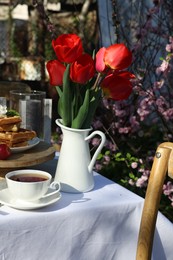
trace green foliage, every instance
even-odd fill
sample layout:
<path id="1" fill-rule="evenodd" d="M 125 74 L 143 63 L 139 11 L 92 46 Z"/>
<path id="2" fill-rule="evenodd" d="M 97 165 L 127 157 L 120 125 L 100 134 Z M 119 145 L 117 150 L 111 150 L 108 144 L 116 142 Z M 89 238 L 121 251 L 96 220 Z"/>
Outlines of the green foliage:
<path id="1" fill-rule="evenodd" d="M 108 150 L 101 154 L 100 154 L 98 158 L 97 159 L 98 161 L 103 159 L 104 156 L 110 156 L 110 163 L 103 167 L 100 173 L 105 176 L 116 182 L 120 183 L 124 185 L 128 183 L 129 178 L 133 178 L 136 181 L 138 179 L 137 175 L 136 170 L 131 168 L 131 164 L 134 162 L 138 162 L 140 160 L 129 153 L 126 153 L 125 155 L 121 152 L 117 152 L 113 154 L 111 154 L 109 150 Z"/>
<path id="2" fill-rule="evenodd" d="M 68 64 L 64 74 L 63 81 L 63 88 L 57 87 L 56 88 L 59 95 L 58 110 L 58 112 L 62 119 L 63 123 L 63 125 L 77 129 L 81 129 L 90 128 L 93 117 L 101 97 L 101 89 L 99 88 L 92 89 L 92 81 L 90 81 L 87 85 L 83 86 L 75 84 L 74 83 L 70 81 L 69 73 L 70 67 L 70 65 Z"/>
<path id="3" fill-rule="evenodd" d="M 7 116 L 8 117 L 19 116 L 19 113 L 17 111 L 10 109 L 9 109 L 6 114 Z"/>
<path id="4" fill-rule="evenodd" d="M 69 73 L 70 65 L 67 65 L 66 71 L 65 71 L 63 79 L 63 89 L 62 94 L 60 98 L 60 108 L 61 114 L 63 121 L 64 125 L 68 126 L 70 124 L 71 120 L 71 116 L 72 110 L 71 106 L 72 102 L 71 90 L 70 86 L 70 82 Z"/>

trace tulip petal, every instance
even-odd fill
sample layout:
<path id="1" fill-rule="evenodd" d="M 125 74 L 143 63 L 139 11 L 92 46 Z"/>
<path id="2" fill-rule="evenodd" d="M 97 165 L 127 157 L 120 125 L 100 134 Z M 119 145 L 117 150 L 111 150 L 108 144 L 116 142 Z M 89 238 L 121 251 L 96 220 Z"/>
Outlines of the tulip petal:
<path id="1" fill-rule="evenodd" d="M 110 68 L 118 70 L 122 70 L 130 66 L 130 65 L 132 61 L 132 54 L 124 44 L 114 44 L 107 48 L 106 47 L 105 56 L 104 54 L 104 59 L 106 66 L 110 67 Z"/>
<path id="2" fill-rule="evenodd" d="M 97 72 L 103 72 L 105 70 L 106 66 L 104 60 L 104 56 L 106 49 L 107 48 L 104 47 L 100 48 L 96 55 L 96 66 L 95 64 Z"/>
<path id="3" fill-rule="evenodd" d="M 71 63 L 75 61 L 83 52 L 82 39 L 81 41 L 80 37 L 75 34 L 63 34 L 54 40 L 52 40 L 52 45 L 57 57 L 59 61 L 67 63 Z"/>
<path id="4" fill-rule="evenodd" d="M 66 67 L 61 63 L 57 60 L 51 60 L 47 62 L 46 66 L 50 79 L 50 84 L 54 86 L 61 86 L 63 82 L 63 77 Z"/>
<path id="5" fill-rule="evenodd" d="M 71 64 L 70 71 L 70 77 L 72 81 L 80 84 L 84 84 L 91 79 L 94 75 L 95 71 L 94 62 L 92 58 L 89 54 L 84 54 L 80 56 L 75 62 Z"/>
<path id="6" fill-rule="evenodd" d="M 110 76 L 105 77 L 105 78 L 102 83 L 101 86 L 103 90 L 105 97 L 110 98 L 116 100 L 123 100 L 128 98 L 132 91 L 132 86 L 131 82 L 127 79 L 123 77 L 112 74 L 108 75 Z"/>
<path id="7" fill-rule="evenodd" d="M 135 77 L 135 75 L 127 71 L 123 71 L 116 73 L 116 70 L 115 73 L 117 76 L 120 76 L 127 79 L 134 79 Z"/>

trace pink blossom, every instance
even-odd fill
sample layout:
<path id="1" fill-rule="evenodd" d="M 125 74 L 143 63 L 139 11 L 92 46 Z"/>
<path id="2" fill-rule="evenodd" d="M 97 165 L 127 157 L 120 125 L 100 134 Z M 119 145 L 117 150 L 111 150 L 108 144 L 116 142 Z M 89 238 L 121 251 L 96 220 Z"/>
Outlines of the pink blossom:
<path id="1" fill-rule="evenodd" d="M 160 88 L 164 85 L 165 81 L 166 80 L 162 79 L 159 81 L 154 82 L 153 86 L 155 90 L 156 89 L 162 89 Z"/>
<path id="2" fill-rule="evenodd" d="M 109 164 L 110 160 L 110 156 L 106 155 L 104 155 L 104 164 L 107 165 Z"/>
<path id="3" fill-rule="evenodd" d="M 172 51 L 172 47 L 173 47 L 171 44 L 167 44 L 165 49 L 166 49 L 167 52 L 171 52 Z"/>
<path id="4" fill-rule="evenodd" d="M 102 168 L 103 167 L 102 164 L 96 163 L 95 166 L 95 170 L 99 172 Z"/>
<path id="5" fill-rule="evenodd" d="M 118 110 L 114 113 L 116 113 L 116 116 L 121 117 L 123 117 L 128 114 L 127 113 L 125 110 Z"/>
<path id="6" fill-rule="evenodd" d="M 131 164 L 131 168 L 134 169 L 136 169 L 138 167 L 138 163 L 136 162 L 132 162 Z"/>
<path id="7" fill-rule="evenodd" d="M 135 184 L 135 182 L 131 179 L 127 182 L 132 186 L 136 185 Z"/>
<path id="8" fill-rule="evenodd" d="M 160 109 L 163 105 L 165 107 L 167 103 L 164 97 L 163 96 L 160 96 L 158 99 L 157 97 L 156 104 Z"/>
<path id="9" fill-rule="evenodd" d="M 173 37 L 170 37 L 169 40 L 169 44 L 166 45 L 166 51 L 168 52 L 172 52 L 173 50 Z"/>
<path id="10" fill-rule="evenodd" d="M 143 160 L 141 159 L 139 159 L 140 164 L 143 164 Z"/>
<path id="11" fill-rule="evenodd" d="M 163 60 L 161 65 L 159 65 L 161 66 L 156 69 L 156 73 L 158 74 L 162 72 L 166 75 L 170 70 L 170 66 L 168 61 L 164 60 Z"/>
<path id="12" fill-rule="evenodd" d="M 119 133 L 121 134 L 125 134 L 129 133 L 130 129 L 130 127 L 123 127 L 125 128 L 121 127 L 119 129 Z"/>
<path id="13" fill-rule="evenodd" d="M 111 142 L 110 141 L 108 146 L 109 150 L 111 150 L 113 152 L 117 150 L 117 148 L 116 144 L 114 144 Z"/>
<path id="14" fill-rule="evenodd" d="M 96 120 L 94 123 L 95 128 L 98 129 L 102 127 L 102 122 L 100 120 Z"/>
<path id="15" fill-rule="evenodd" d="M 167 184 L 164 184 L 163 189 L 163 193 L 168 196 L 172 193 L 173 193 L 173 184 L 169 181 L 168 180 Z"/>
<path id="16" fill-rule="evenodd" d="M 94 146 L 98 146 L 100 142 L 100 139 L 98 138 L 93 138 L 92 141 L 92 145 Z"/>
<path id="17" fill-rule="evenodd" d="M 167 110 L 163 112 L 163 114 L 166 120 L 172 120 L 173 118 L 173 108 L 171 108 L 167 109 Z"/>
<path id="18" fill-rule="evenodd" d="M 148 110 L 144 110 L 144 106 L 143 108 L 138 108 L 137 111 L 138 115 L 139 114 L 141 122 L 142 121 L 144 121 L 144 120 L 148 115 L 149 113 L 150 115 L 150 111 Z"/>
<path id="19" fill-rule="evenodd" d="M 132 128 L 132 132 L 136 131 L 138 131 L 136 130 L 140 128 L 140 124 L 136 117 L 137 116 L 131 116 L 129 120 L 130 123 Z"/>
<path id="20" fill-rule="evenodd" d="M 146 187 L 147 186 L 147 182 L 148 178 L 147 176 L 142 175 L 141 178 L 139 178 L 136 182 L 136 186 L 142 188 L 142 187 Z"/>

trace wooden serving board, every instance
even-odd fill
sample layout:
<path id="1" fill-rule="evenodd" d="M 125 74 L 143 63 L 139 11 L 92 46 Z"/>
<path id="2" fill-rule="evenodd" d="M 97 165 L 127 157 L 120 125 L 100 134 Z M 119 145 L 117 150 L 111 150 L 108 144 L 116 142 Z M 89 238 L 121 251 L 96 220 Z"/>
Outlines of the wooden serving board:
<path id="1" fill-rule="evenodd" d="M 55 155 L 55 148 L 51 145 L 42 141 L 39 144 L 32 148 L 28 150 L 22 152 L 14 153 L 6 160 L 0 160 L 0 176 L 3 177 L 4 177 L 7 172 L 20 168 L 24 168 L 35 165 L 40 164 L 53 159 Z"/>

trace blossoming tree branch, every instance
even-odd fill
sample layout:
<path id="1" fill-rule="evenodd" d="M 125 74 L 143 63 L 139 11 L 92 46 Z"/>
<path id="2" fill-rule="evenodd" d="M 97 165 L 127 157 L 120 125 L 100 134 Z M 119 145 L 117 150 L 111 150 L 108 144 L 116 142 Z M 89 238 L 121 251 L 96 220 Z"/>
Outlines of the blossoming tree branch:
<path id="1" fill-rule="evenodd" d="M 82 41 L 76 34 L 63 34 L 51 42 L 56 55 L 57 59 L 48 61 L 46 65 L 50 79 L 50 85 L 55 86 L 59 95 L 58 108 L 58 112 L 62 120 L 63 125 L 78 129 L 90 128 L 96 109 L 102 97 L 110 98 L 114 100 L 123 100 L 128 98 L 132 91 L 132 85 L 131 81 L 135 76 L 131 73 L 125 70 L 125 69 L 129 67 L 132 62 L 132 53 L 123 43 L 119 44 L 114 44 L 106 48 L 104 47 L 100 48 L 94 57 L 84 52 Z"/>

